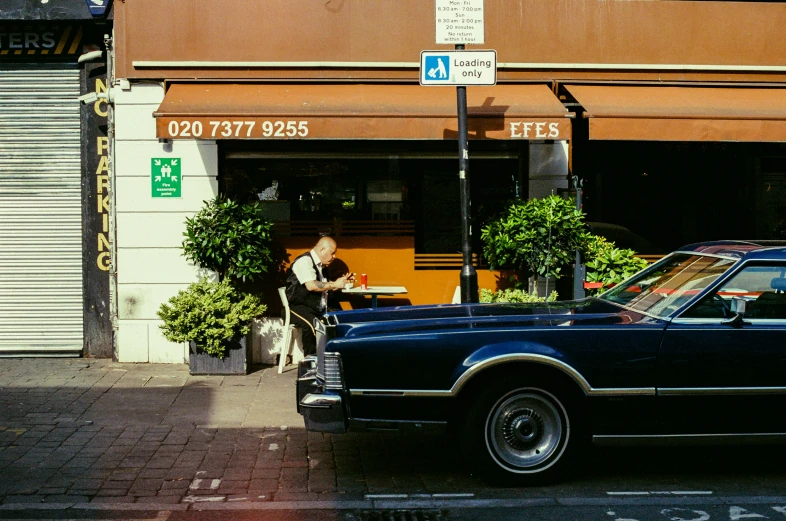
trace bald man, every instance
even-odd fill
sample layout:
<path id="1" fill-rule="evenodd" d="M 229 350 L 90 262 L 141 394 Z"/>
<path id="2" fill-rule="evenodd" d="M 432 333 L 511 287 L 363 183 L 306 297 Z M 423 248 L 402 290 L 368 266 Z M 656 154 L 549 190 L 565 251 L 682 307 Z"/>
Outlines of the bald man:
<path id="1" fill-rule="evenodd" d="M 352 274 L 346 274 L 334 281 L 329 281 L 326 274 L 326 269 L 335 258 L 337 247 L 335 240 L 329 237 L 322 237 L 310 251 L 299 256 L 292 263 L 287 273 L 286 284 L 286 294 L 290 305 L 291 323 L 301 330 L 304 354 L 307 355 L 316 353 L 316 338 L 313 324 L 314 320 L 326 313 L 328 292 L 343 289 L 346 282 L 354 280 Z"/>

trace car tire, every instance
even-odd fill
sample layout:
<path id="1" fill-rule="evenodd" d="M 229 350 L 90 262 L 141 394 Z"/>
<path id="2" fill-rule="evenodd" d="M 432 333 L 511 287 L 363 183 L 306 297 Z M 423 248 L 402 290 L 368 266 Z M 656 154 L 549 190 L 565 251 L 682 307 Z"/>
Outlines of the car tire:
<path id="1" fill-rule="evenodd" d="M 462 451 L 467 461 L 490 481 L 501 484 L 514 485 L 543 484 L 563 477 L 574 461 L 582 438 L 576 424 L 579 409 L 577 401 L 571 398 L 571 393 L 520 377 L 515 379 L 504 378 L 488 386 L 471 402 L 463 423 L 461 435 Z"/>

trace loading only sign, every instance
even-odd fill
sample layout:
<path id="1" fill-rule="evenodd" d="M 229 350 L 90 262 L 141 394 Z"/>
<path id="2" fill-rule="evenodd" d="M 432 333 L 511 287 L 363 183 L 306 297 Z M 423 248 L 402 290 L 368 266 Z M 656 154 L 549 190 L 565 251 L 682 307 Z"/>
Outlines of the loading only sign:
<path id="1" fill-rule="evenodd" d="M 496 85 L 496 50 L 458 50 L 456 51 L 422 51 L 420 65 L 420 84 L 426 86 L 442 85 L 447 86 Z"/>

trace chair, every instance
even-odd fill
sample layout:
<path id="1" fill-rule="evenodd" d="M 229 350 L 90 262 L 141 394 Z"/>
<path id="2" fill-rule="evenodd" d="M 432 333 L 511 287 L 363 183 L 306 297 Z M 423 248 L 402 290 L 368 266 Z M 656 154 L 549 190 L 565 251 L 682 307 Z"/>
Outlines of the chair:
<path id="1" fill-rule="evenodd" d="M 786 278 L 777 277 L 771 280 L 770 286 L 775 291 L 762 293 L 754 302 L 754 312 L 745 314 L 751 318 L 778 319 L 786 319 Z"/>
<path id="2" fill-rule="evenodd" d="M 451 302 L 453 304 L 460 304 L 461 302 L 461 289 L 460 285 L 456 287 Z"/>
<path id="3" fill-rule="evenodd" d="M 292 350 L 292 363 L 298 363 L 304 356 L 302 345 L 302 341 L 300 337 L 300 331 L 294 325 L 290 323 L 290 310 L 285 291 L 287 287 L 279 287 L 278 290 L 284 309 L 283 337 L 279 357 L 278 373 L 281 374 L 286 363 L 286 359 L 289 354 L 291 345 L 294 343 L 294 347 Z"/>

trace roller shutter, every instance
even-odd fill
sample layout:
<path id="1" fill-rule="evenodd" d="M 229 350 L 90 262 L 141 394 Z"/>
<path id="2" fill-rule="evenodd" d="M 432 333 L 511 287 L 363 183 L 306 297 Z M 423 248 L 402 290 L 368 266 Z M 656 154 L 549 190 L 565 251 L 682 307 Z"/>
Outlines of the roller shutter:
<path id="1" fill-rule="evenodd" d="M 79 69 L 75 66 L 42 65 L 0 65 L 0 356 L 19 353 L 23 355 L 64 355 L 81 353 L 83 346 L 83 308 L 80 138 Z"/>

